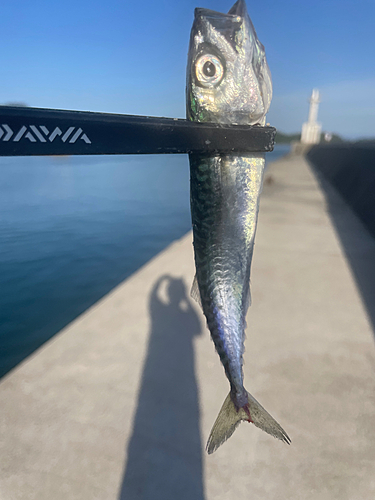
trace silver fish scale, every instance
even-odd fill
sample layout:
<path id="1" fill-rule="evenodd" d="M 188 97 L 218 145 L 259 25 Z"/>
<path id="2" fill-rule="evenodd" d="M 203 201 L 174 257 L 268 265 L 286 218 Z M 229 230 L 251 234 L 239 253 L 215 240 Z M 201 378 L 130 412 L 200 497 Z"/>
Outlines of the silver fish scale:
<path id="1" fill-rule="evenodd" d="M 226 372 L 234 396 L 241 397 L 244 392 L 243 384 L 242 361 L 244 349 L 244 340 L 245 318 L 250 299 L 249 281 L 258 207 L 258 201 L 262 180 L 264 159 L 261 155 L 204 157 L 190 154 L 191 178 L 191 205 L 194 240 L 194 248 L 197 271 L 197 279 L 200 291 L 203 310 L 216 348 Z"/>

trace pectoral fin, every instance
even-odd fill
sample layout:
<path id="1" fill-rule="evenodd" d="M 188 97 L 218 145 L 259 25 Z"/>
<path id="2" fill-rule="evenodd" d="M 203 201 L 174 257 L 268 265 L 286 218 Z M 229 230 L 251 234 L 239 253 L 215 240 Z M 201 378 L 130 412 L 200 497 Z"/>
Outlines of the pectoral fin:
<path id="1" fill-rule="evenodd" d="M 201 300 L 201 296 L 200 293 L 197 279 L 197 275 L 195 275 L 194 278 L 190 294 L 193 299 L 199 304 L 202 309 L 203 309 Z"/>

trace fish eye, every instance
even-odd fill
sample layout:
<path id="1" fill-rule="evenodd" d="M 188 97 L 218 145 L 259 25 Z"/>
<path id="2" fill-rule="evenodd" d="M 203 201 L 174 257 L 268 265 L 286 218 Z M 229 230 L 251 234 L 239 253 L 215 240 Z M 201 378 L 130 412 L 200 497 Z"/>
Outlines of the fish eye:
<path id="1" fill-rule="evenodd" d="M 198 58 L 195 64 L 196 76 L 197 81 L 202 87 L 209 88 L 213 88 L 217 86 L 221 81 L 224 75 L 224 68 L 219 58 L 215 56 L 210 54 L 206 54 Z"/>
<path id="2" fill-rule="evenodd" d="M 210 61 L 206 61 L 204 65 L 203 66 L 203 72 L 205 76 L 210 77 L 214 76 L 216 72 L 216 69 L 214 64 Z"/>

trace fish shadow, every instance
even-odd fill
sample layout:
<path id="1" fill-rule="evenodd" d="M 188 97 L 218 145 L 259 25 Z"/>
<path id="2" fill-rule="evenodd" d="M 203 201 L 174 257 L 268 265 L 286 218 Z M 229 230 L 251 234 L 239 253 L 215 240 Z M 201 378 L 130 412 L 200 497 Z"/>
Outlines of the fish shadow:
<path id="1" fill-rule="evenodd" d="M 202 457 L 202 445 L 200 429 L 200 416 L 197 381 L 195 372 L 194 337 L 201 334 L 200 322 L 186 295 L 186 288 L 183 280 L 166 275 L 159 278 L 154 285 L 150 295 L 149 304 L 151 327 L 148 347 L 146 355 L 133 427 L 133 431 L 127 450 L 127 458 L 119 500 L 191 500 L 204 500 Z M 163 287 L 167 300 L 161 298 Z"/>

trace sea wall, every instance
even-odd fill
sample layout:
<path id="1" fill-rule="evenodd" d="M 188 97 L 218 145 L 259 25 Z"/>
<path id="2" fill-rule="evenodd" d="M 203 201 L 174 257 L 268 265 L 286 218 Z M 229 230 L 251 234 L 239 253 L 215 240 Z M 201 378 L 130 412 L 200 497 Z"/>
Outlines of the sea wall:
<path id="1" fill-rule="evenodd" d="M 343 143 L 341 144 L 324 144 L 315 146 L 308 151 L 307 157 L 314 167 L 333 185 L 361 219 L 370 232 L 375 236 L 375 143 Z"/>

